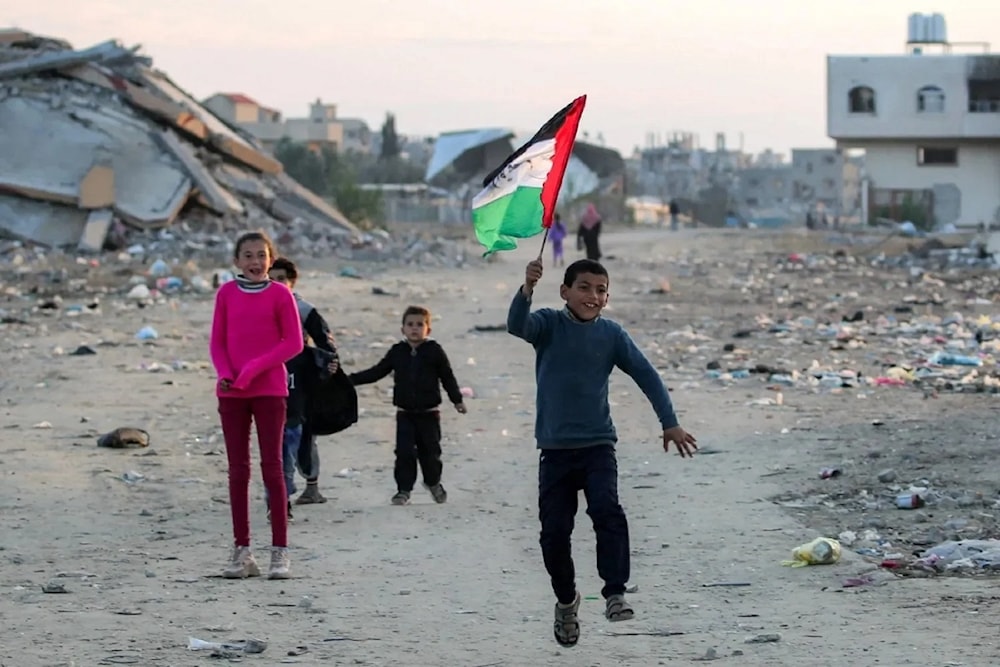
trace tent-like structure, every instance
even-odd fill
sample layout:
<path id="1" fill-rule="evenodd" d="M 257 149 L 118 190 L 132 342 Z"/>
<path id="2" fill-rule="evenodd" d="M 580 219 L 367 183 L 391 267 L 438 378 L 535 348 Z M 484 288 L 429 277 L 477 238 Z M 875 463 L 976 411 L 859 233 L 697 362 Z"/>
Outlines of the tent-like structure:
<path id="1" fill-rule="evenodd" d="M 438 137 L 425 177 L 426 183 L 449 187 L 458 187 L 480 180 L 505 159 L 518 147 L 531 140 L 532 134 L 517 134 L 505 128 L 486 128 L 446 133 Z M 624 175 L 625 165 L 622 156 L 615 150 L 577 140 L 564 178 L 560 201 L 568 201 L 599 191 L 605 183 Z"/>

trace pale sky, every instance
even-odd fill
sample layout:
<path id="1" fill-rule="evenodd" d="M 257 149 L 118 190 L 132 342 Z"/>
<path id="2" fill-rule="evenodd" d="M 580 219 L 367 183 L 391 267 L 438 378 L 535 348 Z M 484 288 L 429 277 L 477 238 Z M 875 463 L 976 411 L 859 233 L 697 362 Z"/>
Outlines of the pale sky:
<path id="1" fill-rule="evenodd" d="M 408 134 L 437 134 L 443 131 L 500 125 L 529 133 L 578 94 L 589 95 L 581 130 L 603 134 L 608 144 L 628 154 L 649 132 L 694 131 L 704 147 L 713 146 L 715 132 L 727 132 L 729 147 L 737 148 L 741 131 L 749 151 L 833 145 L 825 134 L 825 55 L 903 53 L 909 13 L 944 12 L 951 41 L 1000 41 L 1000 0 L 957 0 L 924 6 L 917 0 L 545 0 L 190 0 L 0 0 L 0 20 L 31 31 L 61 37 L 80 48 L 114 37 L 129 45 L 140 43 L 159 69 L 201 99 L 215 92 L 242 92 L 292 117 L 305 116 L 314 98 L 337 104 L 340 116 L 364 118 L 376 130 L 388 109 L 396 113 L 398 131 Z"/>

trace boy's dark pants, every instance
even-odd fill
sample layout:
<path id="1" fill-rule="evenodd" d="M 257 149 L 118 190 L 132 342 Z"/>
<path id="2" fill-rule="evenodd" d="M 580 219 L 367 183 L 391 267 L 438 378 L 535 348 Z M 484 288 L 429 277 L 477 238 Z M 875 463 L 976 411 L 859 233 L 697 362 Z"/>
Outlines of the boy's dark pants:
<path id="1" fill-rule="evenodd" d="M 566 604 L 572 603 L 576 597 L 575 571 L 571 553 L 571 538 L 578 506 L 578 491 L 583 490 L 587 503 L 587 514 L 591 517 L 596 535 L 597 571 L 605 584 L 601 592 L 604 597 L 623 593 L 630 576 L 630 555 L 627 519 L 618 497 L 617 461 L 614 447 L 609 444 L 575 449 L 544 449 L 539 454 L 539 515 L 541 523 L 540 543 L 546 568 L 551 578 L 552 587 L 559 602 Z"/>
<path id="2" fill-rule="evenodd" d="M 312 434 L 307 424 L 303 423 L 299 449 L 298 449 L 296 458 L 299 471 L 308 481 L 314 481 L 318 479 L 319 475 L 319 455 L 315 435 Z"/>
<path id="3" fill-rule="evenodd" d="M 442 472 L 440 415 L 438 411 L 415 412 L 398 411 L 397 419 L 394 475 L 398 491 L 411 492 L 417 479 L 417 471 L 418 461 L 425 485 L 432 486 L 440 483 Z"/>

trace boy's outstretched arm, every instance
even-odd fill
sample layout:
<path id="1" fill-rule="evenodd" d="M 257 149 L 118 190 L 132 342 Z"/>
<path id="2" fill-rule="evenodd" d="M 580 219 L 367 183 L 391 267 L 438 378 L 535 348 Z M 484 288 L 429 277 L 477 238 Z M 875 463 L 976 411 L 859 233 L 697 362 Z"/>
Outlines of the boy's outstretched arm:
<path id="1" fill-rule="evenodd" d="M 536 343 L 540 337 L 544 327 L 544 320 L 541 315 L 531 312 L 531 300 L 534 288 L 542 276 L 543 268 L 541 260 L 537 258 L 527 265 L 525 273 L 525 282 L 515 295 L 508 312 L 507 325 L 507 332 L 531 343 Z"/>
<path id="2" fill-rule="evenodd" d="M 461 414 L 466 412 L 462 394 L 448 357 L 443 348 L 438 347 L 439 357 L 437 360 L 437 369 L 439 378 L 450 400 Z"/>
<path id="3" fill-rule="evenodd" d="M 669 451 L 669 443 L 674 442 L 680 456 L 692 456 L 697 447 L 696 439 L 680 426 L 667 389 L 654 366 L 636 345 L 627 332 L 622 329 L 616 343 L 615 364 L 633 379 L 649 400 L 660 421 L 663 432 L 663 446 L 665 451 Z"/>
<path id="4" fill-rule="evenodd" d="M 390 348 L 389 352 L 373 367 L 354 373 L 350 374 L 349 378 L 355 386 L 360 385 L 374 383 L 384 378 L 393 370 L 392 358 L 392 353 L 394 348 Z"/>

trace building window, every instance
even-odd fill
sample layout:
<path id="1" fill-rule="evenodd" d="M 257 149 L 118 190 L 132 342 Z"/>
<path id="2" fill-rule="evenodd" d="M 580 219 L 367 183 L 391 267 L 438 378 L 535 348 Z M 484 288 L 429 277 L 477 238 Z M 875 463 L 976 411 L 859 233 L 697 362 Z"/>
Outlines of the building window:
<path id="1" fill-rule="evenodd" d="M 1000 80 L 968 80 L 969 111 L 972 113 L 996 113 L 1000 112 Z"/>
<path id="2" fill-rule="evenodd" d="M 957 166 L 958 162 L 958 149 L 953 147 L 917 147 L 917 164 L 920 166 Z"/>
<path id="3" fill-rule="evenodd" d="M 917 111 L 923 113 L 941 113 L 945 111 L 945 94 L 943 90 L 936 86 L 924 86 L 917 92 Z"/>
<path id="4" fill-rule="evenodd" d="M 849 107 L 850 113 L 871 114 L 876 113 L 875 93 L 873 89 L 867 86 L 858 86 L 851 89 L 848 94 L 849 100 Z"/>

